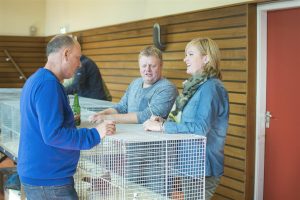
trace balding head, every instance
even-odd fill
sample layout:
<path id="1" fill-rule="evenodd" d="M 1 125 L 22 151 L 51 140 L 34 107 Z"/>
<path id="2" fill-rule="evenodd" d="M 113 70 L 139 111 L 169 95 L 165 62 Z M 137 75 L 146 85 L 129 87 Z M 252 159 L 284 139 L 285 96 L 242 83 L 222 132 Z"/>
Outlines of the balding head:
<path id="1" fill-rule="evenodd" d="M 46 52 L 47 58 L 51 53 L 55 53 L 57 52 L 62 48 L 75 46 L 73 45 L 79 45 L 78 41 L 73 37 L 65 34 L 61 34 L 63 35 L 58 35 L 54 37 L 49 41 L 47 45 Z"/>
<path id="2" fill-rule="evenodd" d="M 45 68 L 53 72 L 60 81 L 67 78 L 71 78 L 80 65 L 81 49 L 80 45 L 76 39 L 71 36 L 67 35 L 63 34 L 65 35 L 58 35 L 53 38 L 48 42 L 46 51 L 47 53 L 47 62 L 45 66 Z"/>

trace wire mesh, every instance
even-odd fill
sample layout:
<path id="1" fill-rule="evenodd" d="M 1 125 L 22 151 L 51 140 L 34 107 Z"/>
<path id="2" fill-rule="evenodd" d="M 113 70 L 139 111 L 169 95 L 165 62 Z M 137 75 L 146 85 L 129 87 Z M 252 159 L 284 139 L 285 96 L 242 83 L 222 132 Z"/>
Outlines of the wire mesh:
<path id="1" fill-rule="evenodd" d="M 104 109 L 112 107 L 114 104 L 114 103 L 107 101 L 94 99 L 82 97 L 79 97 L 79 100 L 81 108 L 82 109 L 90 111 L 98 112 L 104 110 Z M 73 95 L 69 95 L 70 106 L 71 105 L 73 104 L 74 97 Z"/>
<path id="2" fill-rule="evenodd" d="M 102 142 L 91 150 L 81 151 L 81 154 L 76 174 L 74 176 L 76 190 L 81 200 L 134 200 L 159 200 L 164 199 L 189 200 L 204 199 L 205 177 L 205 150 L 206 138 L 200 136 L 189 134 L 168 134 L 148 132 L 144 131 L 141 125 L 134 125 L 130 124 L 124 125 L 121 124 L 117 126 L 117 133 L 111 136 L 107 136 Z M 0 90 L 0 124 L 1 128 L 0 143 L 12 152 L 17 152 L 20 131 L 19 104 L 20 90 L 15 92 L 3 91 Z M 86 118 L 95 112 L 111 106 L 114 103 L 97 100 L 94 100 L 80 97 L 80 103 L 82 110 L 81 115 L 82 123 L 81 127 L 93 127 L 96 125 L 88 123 Z M 72 95 L 69 102 L 72 104 Z"/>
<path id="3" fill-rule="evenodd" d="M 11 101 L 0 101 L 0 105 L 1 113 L 0 117 L 1 131 L 1 138 L 5 139 L 5 141 L 9 142 L 17 140 L 19 140 L 20 130 L 20 116 L 19 105 L 19 101 L 13 100 Z"/>
<path id="4" fill-rule="evenodd" d="M 14 106 L 4 107 L 1 102 L 18 101 L 20 96 L 21 90 L 20 88 L 0 88 L 0 151 L 4 153 L 14 160 L 16 160 L 16 157 L 18 149 L 18 145 L 19 137 L 15 137 L 17 131 L 19 128 L 18 118 L 17 121 L 10 122 L 14 118 L 15 118 L 19 111 L 15 111 L 15 107 Z"/>
<path id="5" fill-rule="evenodd" d="M 7 101 L 18 101 L 20 97 L 21 89 L 19 88 L 0 88 L 0 102 Z M 2 117 L 2 115 L 5 115 L 5 111 L 2 111 L 1 109 L 1 105 L 0 108 L 0 120 Z M 0 128 L 2 127 L 1 124 L 1 120 L 0 123 Z M 1 128 L 0 131 L 1 133 Z"/>
<path id="6" fill-rule="evenodd" d="M 206 138 L 204 137 L 187 134 L 178 135 L 173 134 L 151 133 L 143 131 L 141 125 L 118 125 L 116 135 L 106 137 L 102 143 L 91 150 L 81 151 L 81 155 L 77 172 L 75 176 L 75 185 L 79 195 L 80 199 L 122 200 L 133 199 L 153 200 L 168 199 L 174 199 L 179 200 L 188 199 L 192 200 L 199 199 L 204 199 L 205 167 L 205 148 Z"/>
<path id="7" fill-rule="evenodd" d="M 21 93 L 21 89 L 19 88 L 0 88 L 0 101 L 11 100 L 19 100 L 20 95 Z"/>

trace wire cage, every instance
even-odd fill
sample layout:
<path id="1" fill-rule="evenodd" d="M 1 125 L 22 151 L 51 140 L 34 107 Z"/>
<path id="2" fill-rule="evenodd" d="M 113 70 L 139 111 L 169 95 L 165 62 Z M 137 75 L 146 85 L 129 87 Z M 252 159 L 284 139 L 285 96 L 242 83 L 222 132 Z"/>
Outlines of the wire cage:
<path id="1" fill-rule="evenodd" d="M 4 153 L 10 157 L 14 162 L 17 158 L 18 147 L 20 136 L 20 120 L 19 101 L 17 100 L 12 100 L 10 101 L 0 101 L 0 151 Z"/>
<path id="2" fill-rule="evenodd" d="M 205 137 L 188 134 L 168 134 L 145 132 L 141 125 L 117 125 L 117 134 L 111 136 L 107 136 L 101 144 L 90 150 L 82 151 L 77 171 L 75 175 L 75 187 L 78 193 L 80 199 L 89 200 L 131 200 L 135 199 L 148 200 L 173 199 L 180 200 L 195 200 L 204 199 L 205 177 L 205 155 L 206 139 Z"/>
<path id="3" fill-rule="evenodd" d="M 81 109 L 89 111 L 98 112 L 104 110 L 104 109 L 112 107 L 114 104 L 114 103 L 107 101 L 94 99 L 88 98 L 83 97 L 79 96 L 79 101 Z M 69 95 L 70 106 L 71 105 L 73 104 L 74 97 L 73 95 Z"/>
<path id="4" fill-rule="evenodd" d="M 0 88 L 0 103 L 2 102 L 17 101 L 19 100 L 21 92 L 21 89 L 19 88 Z M 1 120 L 3 116 L 1 115 L 6 115 L 5 110 L 2 111 L 0 105 L 0 128 L 2 127 L 1 124 L 2 121 Z M 1 133 L 1 128 L 0 131 Z"/>
<path id="5" fill-rule="evenodd" d="M 204 137 L 191 134 L 167 134 L 144 131 L 142 125 L 124 124 L 118 124 L 116 134 L 104 138 L 99 145 L 90 150 L 81 151 L 81 154 L 76 173 L 74 176 L 76 190 L 81 200 L 157 200 L 165 199 L 184 200 L 200 200 L 205 198 L 204 192 L 205 184 L 205 150 L 206 138 Z M 18 148 L 20 129 L 20 108 L 19 101 L 20 91 L 12 92 L 5 91 L 2 93 L 0 89 L 0 124 L 1 128 L 0 139 L 1 146 L 13 153 L 16 157 Z M 80 127 L 92 127 L 96 125 L 87 122 L 87 118 L 96 111 L 102 110 L 113 105 L 113 103 L 85 98 L 80 97 L 82 123 Z M 72 95 L 70 99 L 70 104 L 72 104 Z"/>
<path id="6" fill-rule="evenodd" d="M 0 101 L 11 100 L 19 100 L 19 99 L 21 92 L 21 88 L 0 88 Z"/>
<path id="7" fill-rule="evenodd" d="M 19 101 L 17 100 L 12 100 L 10 101 L 0 101 L 0 115 L 1 137 L 4 141 L 9 142 L 17 140 L 18 141 L 19 140 L 20 130 L 20 116 Z"/>

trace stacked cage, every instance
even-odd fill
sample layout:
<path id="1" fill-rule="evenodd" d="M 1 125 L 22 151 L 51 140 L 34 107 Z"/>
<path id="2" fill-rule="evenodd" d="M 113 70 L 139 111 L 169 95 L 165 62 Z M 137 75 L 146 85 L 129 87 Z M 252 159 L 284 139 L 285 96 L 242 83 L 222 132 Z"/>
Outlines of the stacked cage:
<path id="1" fill-rule="evenodd" d="M 82 97 L 80 95 L 79 99 L 80 105 L 82 109 L 90 111 L 97 112 L 104 110 L 104 109 L 112 107 L 114 104 L 114 103 L 107 101 L 94 99 Z M 74 97 L 73 95 L 69 95 L 70 106 L 71 105 L 73 104 Z"/>
<path id="2" fill-rule="evenodd" d="M 19 100 L 21 92 L 21 89 L 19 88 L 0 88 L 0 101 L 13 100 Z"/>
<path id="3" fill-rule="evenodd" d="M 101 144 L 90 150 L 82 151 L 77 171 L 75 175 L 75 186 L 80 199 L 85 200 L 127 200 L 138 199 L 142 200 L 168 199 L 187 200 L 204 199 L 205 177 L 205 150 L 206 138 L 200 136 L 189 134 L 168 134 L 149 132 L 145 132 L 141 125 L 117 125 L 117 133 L 104 139 Z M 19 90 L 15 93 L 6 91 L 5 94 L 0 96 L 0 124 L 1 128 L 0 141 L 5 148 L 16 155 L 19 139 L 20 128 L 19 109 Z M 95 112 L 112 105 L 110 102 L 95 102 L 86 98 L 80 98 L 80 104 L 82 107 L 82 127 L 92 127 L 96 125 L 87 123 L 87 117 Z"/>
<path id="4" fill-rule="evenodd" d="M 183 200 L 195 200 L 204 199 L 205 177 L 205 150 L 206 138 L 199 136 L 188 134 L 169 134 L 145 132 L 140 125 L 117 125 L 117 134 L 105 138 L 102 143 L 91 150 L 83 151 L 82 150 L 77 172 L 75 176 L 75 186 L 79 195 L 80 199 L 111 200 L 131 200 L 135 199 L 150 200 L 170 199 Z"/>
<path id="5" fill-rule="evenodd" d="M 4 88 L 0 89 L 0 104 L 2 103 L 3 102 L 15 101 L 19 101 L 21 90 L 19 89 L 14 89 L 10 88 L 10 89 L 9 89 Z M 5 111 L 5 107 L 4 105 L 2 106 L 0 105 L 0 127 L 1 128 L 2 128 L 2 121 L 3 121 L 6 114 Z M 1 131 L 1 129 L 0 129 L 0 133 Z M 3 106 L 3 110 L 2 109 Z"/>
<path id="6" fill-rule="evenodd" d="M 12 100 L 10 101 L 0 101 L 0 112 L 1 110 L 0 119 L 1 133 L 0 135 L 1 147 L 3 147 L 12 154 L 13 160 L 16 155 L 18 145 L 20 136 L 20 116 L 19 101 L 17 100 Z"/>

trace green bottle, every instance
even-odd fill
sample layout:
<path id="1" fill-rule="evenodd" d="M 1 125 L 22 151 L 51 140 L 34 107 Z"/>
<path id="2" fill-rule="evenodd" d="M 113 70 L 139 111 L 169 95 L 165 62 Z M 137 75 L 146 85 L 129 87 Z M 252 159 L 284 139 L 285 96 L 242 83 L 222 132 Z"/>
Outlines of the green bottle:
<path id="1" fill-rule="evenodd" d="M 74 115 L 75 125 L 78 126 L 79 126 L 81 122 L 81 118 L 80 116 L 81 112 L 81 108 L 80 108 L 78 95 L 76 92 L 74 95 L 74 101 L 72 106 L 72 110 Z"/>

